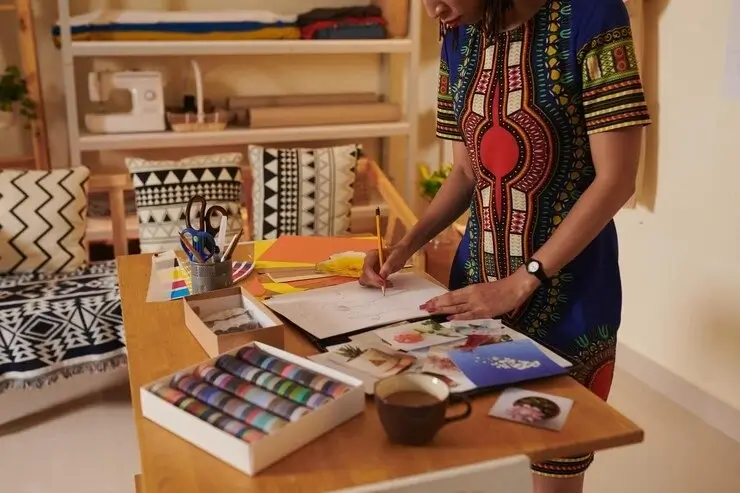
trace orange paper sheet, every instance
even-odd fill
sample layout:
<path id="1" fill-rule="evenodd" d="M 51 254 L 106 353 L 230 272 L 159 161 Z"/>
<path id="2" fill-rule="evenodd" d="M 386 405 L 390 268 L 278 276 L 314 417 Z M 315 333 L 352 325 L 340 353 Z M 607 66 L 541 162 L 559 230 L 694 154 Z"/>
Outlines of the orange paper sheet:
<path id="1" fill-rule="evenodd" d="M 258 259 L 263 262 L 277 262 L 308 263 L 315 264 L 326 260 L 332 255 L 349 251 L 366 251 L 377 249 L 377 240 L 372 238 L 330 237 L 307 236 L 280 236 Z"/>

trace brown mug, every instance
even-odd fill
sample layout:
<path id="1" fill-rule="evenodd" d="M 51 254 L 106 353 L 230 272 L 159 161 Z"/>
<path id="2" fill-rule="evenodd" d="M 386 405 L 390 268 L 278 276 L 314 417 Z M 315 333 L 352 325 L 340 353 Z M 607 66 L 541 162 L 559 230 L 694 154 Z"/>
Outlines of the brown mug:
<path id="1" fill-rule="evenodd" d="M 447 409 L 450 403 L 450 390 L 445 382 L 434 376 L 417 373 L 395 375 L 378 381 L 375 385 L 375 401 L 381 423 L 391 442 L 406 445 L 423 445 L 431 441 L 444 425 L 467 418 L 471 415 L 471 405 L 466 399 L 461 402 L 466 407 L 462 413 L 452 416 L 447 416 Z"/>

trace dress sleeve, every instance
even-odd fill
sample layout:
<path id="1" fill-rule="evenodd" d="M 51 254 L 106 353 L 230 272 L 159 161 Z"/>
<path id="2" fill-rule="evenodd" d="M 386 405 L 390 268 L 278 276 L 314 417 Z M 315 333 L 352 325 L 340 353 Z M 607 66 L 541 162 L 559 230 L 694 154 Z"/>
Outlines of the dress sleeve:
<path id="1" fill-rule="evenodd" d="M 441 48 L 437 108 L 436 137 L 446 140 L 463 141 L 454 106 L 454 88 L 457 71 L 457 67 L 459 63 L 459 50 L 456 50 L 457 45 L 452 31 L 448 31 L 444 36 Z"/>
<path id="2" fill-rule="evenodd" d="M 651 124 L 637 61 L 628 12 L 624 4 L 624 0 L 588 0 L 581 3 L 582 7 L 577 17 L 574 8 L 574 21 L 576 33 L 577 62 L 582 84 L 582 99 L 588 135 L 631 126 L 642 126 Z"/>

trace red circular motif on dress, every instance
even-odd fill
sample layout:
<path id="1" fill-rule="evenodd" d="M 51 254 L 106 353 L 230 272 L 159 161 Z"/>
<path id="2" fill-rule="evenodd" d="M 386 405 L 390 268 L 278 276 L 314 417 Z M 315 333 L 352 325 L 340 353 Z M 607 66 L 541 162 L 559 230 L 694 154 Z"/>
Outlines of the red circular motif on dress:
<path id="1" fill-rule="evenodd" d="M 494 122 L 493 126 L 486 131 L 482 138 L 480 149 L 480 156 L 482 165 L 496 178 L 495 197 L 495 206 L 498 217 L 501 218 L 503 210 L 503 178 L 515 169 L 519 159 L 519 147 L 515 138 L 511 132 Z"/>
<path id="2" fill-rule="evenodd" d="M 614 374 L 615 366 L 614 361 L 609 361 L 595 371 L 591 379 L 590 390 L 599 397 L 605 401 L 608 397 L 610 391 Z"/>

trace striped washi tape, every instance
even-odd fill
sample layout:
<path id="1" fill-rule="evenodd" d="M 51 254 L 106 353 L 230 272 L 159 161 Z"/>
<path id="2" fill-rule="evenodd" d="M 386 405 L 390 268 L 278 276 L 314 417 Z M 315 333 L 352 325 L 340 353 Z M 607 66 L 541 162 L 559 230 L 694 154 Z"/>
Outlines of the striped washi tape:
<path id="1" fill-rule="evenodd" d="M 272 355 L 256 347 L 245 347 L 237 353 L 237 357 L 250 364 L 301 384 L 331 397 L 336 398 L 352 390 L 348 385 L 335 381 L 327 377 L 301 367 L 294 363 L 288 362 Z"/>
<path id="2" fill-rule="evenodd" d="M 302 416 L 310 412 L 308 408 L 266 390 L 219 369 L 209 364 L 203 364 L 196 369 L 195 374 L 207 382 L 244 400 L 249 403 L 260 407 L 290 421 L 296 421 Z"/>
<path id="3" fill-rule="evenodd" d="M 268 434 L 274 433 L 289 422 L 260 408 L 238 399 L 192 375 L 180 375 L 173 378 L 172 385 L 195 399 L 212 406 L 228 415 L 237 419 Z"/>
<path id="4" fill-rule="evenodd" d="M 222 370 L 285 398 L 309 408 L 314 409 L 331 402 L 331 398 L 321 393 L 272 373 L 246 363 L 242 360 L 227 354 L 218 358 L 215 365 Z"/>
<path id="5" fill-rule="evenodd" d="M 170 387 L 165 384 L 158 384 L 148 388 L 151 392 L 173 405 L 206 422 L 248 443 L 251 443 L 265 436 L 264 433 L 250 426 L 224 414 L 210 406 L 196 400 L 180 391 Z"/>

